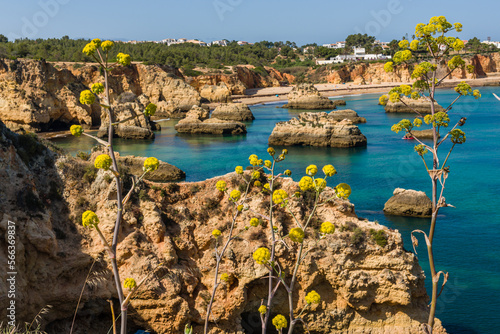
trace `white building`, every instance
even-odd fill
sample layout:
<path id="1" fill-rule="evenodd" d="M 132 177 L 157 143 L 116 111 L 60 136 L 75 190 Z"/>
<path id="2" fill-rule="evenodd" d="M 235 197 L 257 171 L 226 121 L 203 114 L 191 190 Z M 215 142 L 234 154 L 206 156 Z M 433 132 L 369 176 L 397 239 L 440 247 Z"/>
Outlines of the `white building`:
<path id="1" fill-rule="evenodd" d="M 337 63 L 342 63 L 346 61 L 350 61 L 354 62 L 360 60 L 376 60 L 391 59 L 391 56 L 388 56 L 380 54 L 366 54 L 365 48 L 355 47 L 354 50 L 354 55 L 340 55 L 331 58 L 327 60 L 317 60 L 316 63 L 317 65 L 321 65 Z"/>
<path id="2" fill-rule="evenodd" d="M 322 46 L 327 48 L 336 49 L 344 48 L 346 46 L 346 42 L 344 41 L 340 42 L 338 42 L 331 44 L 323 44 Z"/>
<path id="3" fill-rule="evenodd" d="M 487 40 L 480 43 L 486 44 L 493 45 L 497 47 L 498 48 L 500 48 L 500 42 L 496 41 L 489 41 Z"/>
<path id="4" fill-rule="evenodd" d="M 215 40 L 217 41 L 213 41 L 209 43 L 208 42 L 208 46 L 216 45 L 223 46 L 227 46 L 227 41 L 225 40 Z"/>

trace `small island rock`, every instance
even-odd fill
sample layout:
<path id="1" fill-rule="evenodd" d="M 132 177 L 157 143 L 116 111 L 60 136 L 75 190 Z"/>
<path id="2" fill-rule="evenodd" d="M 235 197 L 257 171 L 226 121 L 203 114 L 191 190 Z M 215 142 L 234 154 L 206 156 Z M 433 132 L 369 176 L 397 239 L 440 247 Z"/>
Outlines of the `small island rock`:
<path id="1" fill-rule="evenodd" d="M 314 85 L 309 83 L 302 83 L 304 84 L 299 84 L 293 88 L 291 92 L 288 95 L 288 103 L 283 106 L 283 108 L 298 109 L 312 110 L 325 109 L 335 109 L 335 103 L 326 97 L 321 95 Z"/>
<path id="2" fill-rule="evenodd" d="M 423 191 L 419 191 L 408 189 L 396 188 L 393 193 L 393 196 L 386 202 L 383 210 L 386 214 L 402 216 L 430 217 L 432 213 L 432 202 L 427 195 Z"/>
<path id="3" fill-rule="evenodd" d="M 226 104 L 222 104 L 214 109 L 212 113 L 212 118 L 217 118 L 221 120 L 244 121 L 250 121 L 255 119 L 255 118 L 249 107 L 243 103 L 228 103 Z"/>

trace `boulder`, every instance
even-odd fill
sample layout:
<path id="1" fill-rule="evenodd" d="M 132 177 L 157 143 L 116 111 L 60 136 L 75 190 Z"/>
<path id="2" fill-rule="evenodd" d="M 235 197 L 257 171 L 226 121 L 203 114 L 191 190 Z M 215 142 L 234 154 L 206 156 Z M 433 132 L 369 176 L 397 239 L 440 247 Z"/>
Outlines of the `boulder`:
<path id="1" fill-rule="evenodd" d="M 396 188 L 393 193 L 393 195 L 385 204 L 383 211 L 387 214 L 392 215 L 405 216 L 426 217 L 430 217 L 432 213 L 432 202 L 427 195 L 423 191 L 419 191 L 408 189 Z"/>
<path id="2" fill-rule="evenodd" d="M 281 145 L 285 146 L 292 145 L 319 146 L 342 147 L 349 147 L 366 146 L 368 142 L 366 138 L 352 121 L 345 119 L 338 121 L 334 114 L 323 112 L 316 113 L 312 112 L 300 113 L 299 116 L 290 120 L 291 121 L 277 123 L 269 139 L 269 145 Z"/>
<path id="3" fill-rule="evenodd" d="M 255 118 L 249 107 L 243 103 L 226 103 L 228 104 L 223 104 L 215 108 L 215 109 L 212 113 L 212 118 L 217 118 L 221 120 L 246 121 L 250 121 L 255 119 Z"/>
<path id="4" fill-rule="evenodd" d="M 178 122 L 175 126 L 176 131 L 180 133 L 203 134 L 245 134 L 246 132 L 246 126 L 241 122 L 221 120 L 217 118 L 212 118 L 208 119 L 208 112 L 200 107 L 194 106 L 186 115 L 186 117 Z"/>
<path id="5" fill-rule="evenodd" d="M 385 111 L 388 113 L 414 113 L 417 111 L 422 114 L 431 114 L 431 102 L 423 98 L 416 100 L 410 98 L 404 97 L 402 99 L 406 104 L 406 105 L 402 102 L 398 102 L 394 103 L 390 101 L 388 101 L 385 107 Z M 435 112 L 444 111 L 444 108 L 435 102 L 434 104 Z"/>
<path id="6" fill-rule="evenodd" d="M 419 139 L 433 139 L 433 130 L 431 129 L 428 129 L 424 130 L 413 130 L 411 131 L 413 135 Z M 409 134 L 407 133 L 404 137 L 407 139 L 412 139 L 413 137 Z M 438 134 L 438 138 L 440 137 Z"/>
<path id="7" fill-rule="evenodd" d="M 331 109 L 335 109 L 335 104 L 330 100 L 326 97 L 321 95 L 314 85 L 309 83 L 297 84 L 288 95 L 288 103 L 283 106 L 283 108 L 298 109 L 312 110 Z"/>
<path id="8" fill-rule="evenodd" d="M 332 100 L 333 104 L 336 106 L 345 106 L 347 104 L 345 100 L 341 99 L 337 100 Z"/>
<path id="9" fill-rule="evenodd" d="M 219 102 L 226 103 L 231 102 L 231 91 L 228 87 L 224 82 L 220 82 L 216 85 L 205 85 L 200 89 L 200 93 L 201 97 L 206 99 L 212 102 Z"/>
<path id="10" fill-rule="evenodd" d="M 143 112 L 146 106 L 141 103 L 139 98 L 134 93 L 126 92 L 120 95 L 117 100 L 117 103 L 112 106 L 115 117 L 115 122 L 127 120 L 126 121 L 114 126 L 114 136 L 116 137 L 128 139 L 151 139 L 155 136 L 153 131 L 157 126 L 152 127 L 149 118 L 145 116 Z M 101 125 L 98 132 L 98 137 L 107 137 L 108 134 L 109 120 L 107 109 L 103 109 L 101 115 Z"/>
<path id="11" fill-rule="evenodd" d="M 359 116 L 354 110 L 350 109 L 346 109 L 342 110 L 334 110 L 329 113 L 329 117 L 333 120 L 340 121 L 344 119 L 348 119 L 354 123 L 352 124 L 365 123 L 366 123 L 366 118 L 362 117 L 359 117 Z"/>

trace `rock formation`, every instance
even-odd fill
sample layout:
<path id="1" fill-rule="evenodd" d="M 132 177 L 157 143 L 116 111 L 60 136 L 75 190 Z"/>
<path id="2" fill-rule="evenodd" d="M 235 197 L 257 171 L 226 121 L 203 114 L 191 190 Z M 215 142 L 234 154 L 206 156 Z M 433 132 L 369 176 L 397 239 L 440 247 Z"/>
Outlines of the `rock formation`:
<path id="1" fill-rule="evenodd" d="M 176 131 L 180 133 L 201 134 L 231 134 L 233 135 L 246 133 L 246 127 L 243 123 L 232 121 L 221 120 L 217 118 L 208 118 L 208 112 L 202 108 L 194 106 L 186 115 L 186 117 L 178 122 L 175 126 Z"/>
<path id="2" fill-rule="evenodd" d="M 301 114 L 296 118 L 292 118 L 290 121 L 277 123 L 272 133 L 269 138 L 269 145 L 296 145 L 319 146 L 344 147 L 367 146 L 367 139 L 360 131 L 358 127 L 350 120 L 346 119 L 339 121 L 334 113 L 327 114 L 326 112 L 307 112 Z"/>
<path id="3" fill-rule="evenodd" d="M 433 130 L 431 129 L 428 129 L 424 130 L 412 130 L 412 134 L 418 138 L 419 139 L 433 139 Z M 410 139 L 412 138 L 412 136 L 408 134 L 407 134 L 403 137 Z M 438 134 L 438 138 L 440 137 Z"/>
<path id="4" fill-rule="evenodd" d="M 432 202 L 427 195 L 423 191 L 407 190 L 400 188 L 396 188 L 393 193 L 393 196 L 386 202 L 383 210 L 386 214 L 404 216 L 430 217 L 432 213 Z"/>
<path id="5" fill-rule="evenodd" d="M 226 103 L 231 102 L 231 91 L 224 82 L 220 82 L 216 85 L 205 85 L 200 89 L 200 93 L 201 97 L 206 99 L 211 102 L 219 102 Z"/>
<path id="6" fill-rule="evenodd" d="M 366 123 L 366 118 L 362 117 L 359 117 L 359 116 L 354 110 L 350 109 L 345 109 L 341 110 L 335 110 L 331 111 L 328 115 L 329 118 L 336 121 L 340 121 L 344 119 L 349 119 L 354 124 L 362 123 Z"/>
<path id="7" fill-rule="evenodd" d="M 398 102 L 394 103 L 390 101 L 388 101 L 385 107 L 385 111 L 388 113 L 411 113 L 415 114 L 415 110 L 422 114 L 431 114 L 431 102 L 423 98 L 416 100 L 405 97 L 401 98 L 404 102 Z M 435 112 L 444 111 L 444 108 L 436 102 L 434 104 Z"/>
<path id="8" fill-rule="evenodd" d="M 216 107 L 212 113 L 212 118 L 217 118 L 222 120 L 245 121 L 250 121 L 255 119 L 255 118 L 249 107 L 243 103 L 229 103 L 227 104 L 222 104 Z"/>
<path id="9" fill-rule="evenodd" d="M 128 139 L 150 139 L 154 138 L 153 130 L 156 126 L 152 127 L 152 122 L 145 116 L 143 112 L 146 106 L 140 102 L 141 100 L 147 103 L 148 99 L 144 95 L 139 98 L 132 93 L 126 93 L 121 94 L 118 98 L 117 102 L 113 106 L 113 110 L 115 117 L 115 122 L 129 119 L 129 120 L 114 126 L 114 134 L 116 137 Z M 107 110 L 103 108 L 101 115 L 101 125 L 98 132 L 98 137 L 107 137 L 108 133 L 109 119 Z"/>
<path id="10" fill-rule="evenodd" d="M 82 212 L 92 207 L 100 219 L 99 226 L 106 239 L 111 240 L 116 212 L 116 190 L 109 171 L 89 172 L 88 163 L 50 151 L 36 141 L 25 140 L 9 131 L 0 123 L 0 181 L 5 186 L 0 198 L 0 234 L 5 235 L 11 220 L 16 226 L 16 309 L 18 322 L 31 321 L 43 306 L 53 305 L 49 313 L 42 315 L 44 328 L 49 333 L 68 333 L 80 292 L 91 267 L 90 284 L 86 285 L 76 320 L 74 333 L 107 333 L 111 318 L 108 299 L 118 299 L 113 283 L 110 262 L 95 230 L 82 227 L 80 219 Z M 232 174 L 200 182 L 163 185 L 143 182 L 126 207 L 117 250 L 119 268 L 122 278 L 132 277 L 138 280 L 153 272 L 131 300 L 128 322 L 130 330 L 147 329 L 159 333 L 178 333 L 190 321 L 196 333 L 201 331 L 208 298 L 213 285 L 214 265 L 212 229 L 217 228 L 224 232 L 233 213 L 227 196 L 221 196 L 214 186 L 218 180 L 224 180 L 229 184 L 240 176 Z M 316 333 L 421 333 L 421 322 L 426 322 L 428 311 L 424 274 L 415 256 L 404 249 L 400 234 L 376 223 L 358 219 L 354 212 L 354 206 L 345 200 L 335 199 L 317 210 L 314 222 L 330 221 L 337 227 L 335 232 L 316 243 L 310 235 L 303 241 L 308 252 L 298 273 L 297 296 L 297 312 L 304 306 L 304 294 L 314 289 L 322 296 L 321 303 L 307 310 L 304 316 L 310 330 Z M 252 251 L 267 243 L 267 227 L 253 227 L 232 242 L 228 258 L 222 262 L 221 271 L 229 274 L 232 279 L 230 284 L 220 286 L 215 298 L 210 325 L 210 333 L 240 333 L 258 328 L 258 307 L 267 290 L 263 278 L 268 272 L 252 259 Z M 244 229 L 254 212 L 267 214 L 260 203 L 267 198 L 258 187 L 251 190 L 250 210 L 243 213 L 236 223 L 237 230 Z M 288 249 L 279 243 L 276 250 L 283 270 L 289 273 L 295 263 Z M 275 211 L 282 217 L 275 224 L 285 235 L 292 225 L 292 220 L 279 206 Z M 279 289 L 275 299 L 275 312 L 287 314 L 286 295 Z M 387 237 L 387 245 L 379 247 L 370 236 L 369 229 L 382 230 Z M 300 218 L 307 205 L 302 200 L 290 200 L 290 208 Z M 285 177 L 280 187 L 292 194 L 298 184 Z M 6 285 L 0 286 L 0 304 L 7 305 Z M 6 267 L 6 247 L 0 249 L 0 264 Z M 438 319 L 434 333 L 443 333 Z M 1 270 L 0 279 L 6 281 L 6 270 Z M 6 319 L 6 308 L 1 308 L 0 317 Z M 323 196 L 330 197 L 333 190 L 327 189 Z"/>
<path id="11" fill-rule="evenodd" d="M 288 103 L 283 106 L 283 108 L 299 109 L 312 110 L 331 109 L 335 109 L 335 104 L 330 100 L 326 97 L 322 96 L 313 84 L 307 83 L 302 83 L 304 84 L 299 84 L 293 88 L 291 92 L 288 95 Z"/>

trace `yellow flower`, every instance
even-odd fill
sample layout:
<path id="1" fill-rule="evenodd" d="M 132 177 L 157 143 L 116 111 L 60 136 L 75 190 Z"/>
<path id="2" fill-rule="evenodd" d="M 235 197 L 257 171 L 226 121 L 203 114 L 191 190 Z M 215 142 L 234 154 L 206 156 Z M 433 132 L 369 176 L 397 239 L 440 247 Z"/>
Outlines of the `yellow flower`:
<path id="1" fill-rule="evenodd" d="M 394 66 L 393 68 L 394 63 L 392 62 L 389 62 L 385 63 L 384 67 L 384 71 L 388 73 L 394 71 Z"/>
<path id="2" fill-rule="evenodd" d="M 306 191 L 310 189 L 314 188 L 313 180 L 312 178 L 308 176 L 304 176 L 299 182 L 299 186 L 302 191 Z"/>
<path id="3" fill-rule="evenodd" d="M 415 118 L 413 122 L 413 125 L 416 127 L 420 127 L 422 124 L 422 120 L 418 118 Z"/>
<path id="4" fill-rule="evenodd" d="M 270 147 L 267 149 L 267 152 L 272 156 L 276 155 L 275 154 L 275 152 L 274 148 Z"/>
<path id="5" fill-rule="evenodd" d="M 263 190 L 270 191 L 270 187 L 269 183 L 265 183 L 267 184 L 264 184 L 263 188 L 265 189 Z"/>
<path id="6" fill-rule="evenodd" d="M 466 139 L 465 133 L 461 130 L 459 129 L 455 129 L 451 131 L 450 132 L 452 144 L 461 144 L 465 143 Z"/>
<path id="7" fill-rule="evenodd" d="M 258 159 L 257 165 L 262 165 L 264 163 L 262 159 Z"/>
<path id="8" fill-rule="evenodd" d="M 70 131 L 73 136 L 78 137 L 84 132 L 82 127 L 79 125 L 73 125 L 70 127 Z"/>
<path id="9" fill-rule="evenodd" d="M 132 278 L 129 278 L 125 279 L 123 284 L 124 288 L 126 288 L 130 290 L 134 289 L 137 285 L 135 280 Z"/>
<path id="10" fill-rule="evenodd" d="M 154 116 L 155 112 L 156 114 L 157 106 L 155 104 L 151 103 L 149 103 L 146 107 L 144 111 L 145 116 L 149 117 Z"/>
<path id="11" fill-rule="evenodd" d="M 398 44 L 399 47 L 405 49 L 403 48 L 407 48 L 409 47 L 409 43 L 408 40 L 401 40 Z"/>
<path id="12" fill-rule="evenodd" d="M 265 167 L 270 168 L 272 167 L 272 162 L 269 160 L 265 160 L 264 165 Z"/>
<path id="13" fill-rule="evenodd" d="M 454 27 L 457 32 L 461 32 L 462 30 L 462 26 L 463 28 L 462 24 L 457 22 L 457 23 L 454 24 Z"/>
<path id="14" fill-rule="evenodd" d="M 287 149 L 283 149 L 282 151 L 282 155 L 287 155 L 288 154 L 288 150 Z"/>
<path id="15" fill-rule="evenodd" d="M 423 157 L 424 155 L 428 153 L 428 151 L 425 147 L 424 145 L 420 144 L 414 147 L 415 152 L 419 153 L 417 154 Z"/>
<path id="16" fill-rule="evenodd" d="M 105 51 L 107 52 L 108 51 L 114 46 L 114 43 L 111 41 L 107 40 L 101 43 L 101 48 Z"/>
<path id="17" fill-rule="evenodd" d="M 81 104 L 93 104 L 95 101 L 95 95 L 89 90 L 85 90 L 80 93 L 80 99 L 79 99 Z"/>
<path id="18" fill-rule="evenodd" d="M 254 217 L 255 218 L 251 218 L 250 220 L 250 224 L 252 227 L 256 227 L 259 226 L 260 222 L 259 219 Z"/>
<path id="19" fill-rule="evenodd" d="M 223 273 L 222 275 L 221 273 L 220 280 L 225 282 L 229 282 L 229 275 L 227 273 Z"/>
<path id="20" fill-rule="evenodd" d="M 101 40 L 97 38 L 95 39 L 94 39 L 90 42 L 93 43 L 95 45 L 96 45 L 97 48 L 101 46 Z"/>
<path id="21" fill-rule="evenodd" d="M 233 201 L 237 201 L 239 200 L 241 196 L 241 192 L 238 190 L 235 189 L 230 192 L 230 197 Z"/>
<path id="22" fill-rule="evenodd" d="M 235 172 L 238 174 L 243 174 L 244 171 L 242 166 L 238 166 L 235 168 Z"/>
<path id="23" fill-rule="evenodd" d="M 221 236 L 221 231 L 217 229 L 214 229 L 212 232 L 212 236 L 216 238 L 219 238 L 217 237 Z"/>
<path id="24" fill-rule="evenodd" d="M 326 186 L 327 183 L 326 182 L 323 178 L 316 178 L 315 180 L 314 178 L 315 187 L 317 191 L 323 190 Z"/>
<path id="25" fill-rule="evenodd" d="M 292 172 L 291 171 L 287 169 L 287 170 L 284 171 L 284 174 L 287 176 L 291 176 Z"/>
<path id="26" fill-rule="evenodd" d="M 130 65 L 131 61 L 130 56 L 127 54 L 122 53 L 118 53 L 116 57 L 118 63 L 119 63 L 124 66 L 126 66 Z"/>
<path id="27" fill-rule="evenodd" d="M 254 171 L 252 174 L 252 178 L 255 179 L 259 179 L 260 177 L 260 172 L 258 171 Z"/>
<path id="28" fill-rule="evenodd" d="M 255 155 L 251 155 L 249 159 L 250 164 L 253 166 L 257 166 L 259 164 L 259 160 L 257 156 Z"/>
<path id="29" fill-rule="evenodd" d="M 321 233 L 326 234 L 333 234 L 335 230 L 335 225 L 330 222 L 327 221 L 327 222 L 322 223 L 320 230 Z"/>
<path id="30" fill-rule="evenodd" d="M 275 204 L 279 204 L 286 200 L 288 197 L 288 196 L 287 192 L 282 189 L 278 189 L 273 192 L 273 201 Z"/>
<path id="31" fill-rule="evenodd" d="M 325 165 L 322 170 L 325 175 L 329 177 L 330 177 L 336 174 L 337 172 L 334 167 L 333 165 Z"/>
<path id="32" fill-rule="evenodd" d="M 261 182 L 257 180 L 254 182 L 254 186 L 259 187 L 261 186 Z"/>
<path id="33" fill-rule="evenodd" d="M 413 40 L 410 44 L 410 49 L 414 51 L 417 51 L 419 43 L 419 40 Z"/>
<path id="34" fill-rule="evenodd" d="M 456 38 L 458 39 L 455 39 L 455 41 L 451 46 L 455 51 L 459 51 L 463 49 L 465 45 L 464 46 L 464 42 L 460 39 Z"/>
<path id="35" fill-rule="evenodd" d="M 227 186 L 225 181 L 221 180 L 220 180 L 216 183 L 216 187 L 219 191 L 224 192 L 226 190 L 226 186 Z"/>
<path id="36" fill-rule="evenodd" d="M 273 318 L 272 323 L 276 328 L 279 332 L 282 328 L 286 328 L 288 324 L 286 318 L 282 315 L 280 314 Z"/>
<path id="37" fill-rule="evenodd" d="M 411 97 L 413 100 L 418 100 L 420 98 L 420 94 L 417 92 L 412 92 Z"/>
<path id="38" fill-rule="evenodd" d="M 243 209 L 245 207 L 242 205 L 238 205 L 237 208 L 237 209 L 240 213 Z"/>
<path id="39" fill-rule="evenodd" d="M 307 304 L 317 304 L 320 302 L 321 298 L 319 294 L 316 291 L 312 290 L 305 296 L 305 300 Z"/>
<path id="40" fill-rule="evenodd" d="M 259 247 L 253 254 L 253 259 L 259 264 L 266 264 L 270 259 L 271 255 L 270 251 L 267 248 L 263 247 Z"/>
<path id="41" fill-rule="evenodd" d="M 314 176 L 317 172 L 318 170 L 316 165 L 309 165 L 306 169 L 306 174 L 310 176 Z"/>
<path id="42" fill-rule="evenodd" d="M 290 230 L 289 235 L 290 239 L 293 241 L 298 243 L 302 243 L 305 235 L 303 230 L 302 229 L 297 227 Z"/>
<path id="43" fill-rule="evenodd" d="M 476 90 L 473 91 L 473 95 L 475 99 L 479 99 L 481 96 L 481 95 L 480 91 L 476 89 Z"/>
<path id="44" fill-rule="evenodd" d="M 98 47 L 95 43 L 91 42 L 87 44 L 86 45 L 83 49 L 82 52 L 88 56 L 92 56 L 94 54 Z"/>
<path id="45" fill-rule="evenodd" d="M 266 314 L 267 310 L 267 307 L 265 305 L 261 305 L 258 310 L 259 313 L 263 315 Z"/>
<path id="46" fill-rule="evenodd" d="M 94 164 L 95 168 L 107 170 L 110 168 L 113 162 L 111 157 L 109 155 L 105 154 L 100 154 L 102 155 L 97 156 L 94 162 Z"/>
<path id="47" fill-rule="evenodd" d="M 101 83 L 93 83 L 91 87 L 91 91 L 95 94 L 99 94 L 103 92 L 104 92 L 105 88 L 103 84 Z"/>
<path id="48" fill-rule="evenodd" d="M 394 58 L 394 62 L 397 63 L 401 63 L 410 60 L 412 56 L 412 54 L 410 50 L 405 50 L 403 51 L 399 51 L 395 53 Z"/>
<path id="49" fill-rule="evenodd" d="M 410 95 L 411 94 L 411 90 L 412 90 L 411 86 L 407 85 L 402 85 L 400 86 L 402 94 L 406 95 Z"/>
<path id="50" fill-rule="evenodd" d="M 351 192 L 351 188 L 348 184 L 344 183 L 342 183 L 338 185 L 337 186 L 335 189 L 337 196 L 337 197 L 346 199 L 350 196 Z"/>
<path id="51" fill-rule="evenodd" d="M 159 167 L 159 161 L 157 158 L 153 157 L 148 157 L 144 162 L 143 170 L 148 172 L 157 170 Z"/>
<path id="52" fill-rule="evenodd" d="M 97 216 L 93 211 L 87 210 L 82 215 L 82 226 L 90 228 L 98 226 L 99 220 Z"/>
<path id="53" fill-rule="evenodd" d="M 383 95 L 379 97 L 379 104 L 383 106 L 385 106 L 386 105 L 388 100 L 388 96 L 387 95 Z"/>
<path id="54" fill-rule="evenodd" d="M 399 102 L 400 100 L 400 94 L 396 92 L 394 92 L 389 95 L 389 100 L 393 103 Z"/>

